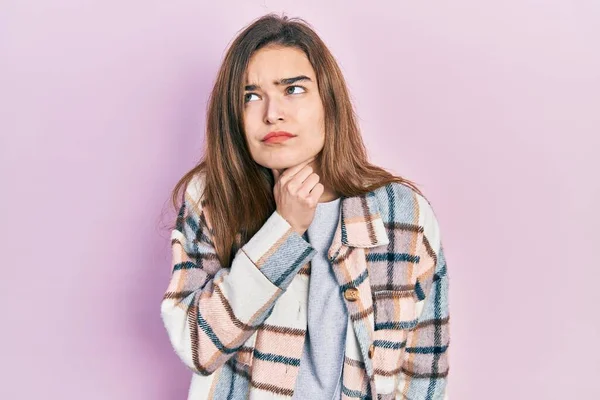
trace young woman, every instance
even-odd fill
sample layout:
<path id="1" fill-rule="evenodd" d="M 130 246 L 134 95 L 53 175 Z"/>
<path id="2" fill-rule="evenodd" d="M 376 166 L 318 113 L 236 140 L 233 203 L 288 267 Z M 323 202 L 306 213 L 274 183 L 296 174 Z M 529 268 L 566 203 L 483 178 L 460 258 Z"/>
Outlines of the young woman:
<path id="1" fill-rule="evenodd" d="M 446 398 L 449 334 L 448 279 L 438 224 L 432 208 L 413 183 L 369 163 L 342 73 L 326 45 L 304 21 L 269 14 L 253 22 L 231 43 L 218 74 L 209 102 L 204 158 L 177 183 L 172 198 L 180 211 L 172 235 L 172 276 L 160 309 L 174 351 L 193 372 L 188 399 L 436 399 Z"/>

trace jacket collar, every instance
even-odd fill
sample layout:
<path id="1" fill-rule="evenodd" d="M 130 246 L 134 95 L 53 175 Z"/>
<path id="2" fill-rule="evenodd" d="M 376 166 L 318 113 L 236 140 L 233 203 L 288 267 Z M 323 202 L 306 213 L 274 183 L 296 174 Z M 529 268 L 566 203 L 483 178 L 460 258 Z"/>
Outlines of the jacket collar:
<path id="1" fill-rule="evenodd" d="M 380 246 L 390 243 L 381 214 L 377 200 L 373 192 L 369 192 L 364 194 L 350 197 L 346 197 L 342 196 L 341 203 L 341 210 L 338 224 L 330 247 L 328 253 L 329 258 L 333 261 L 337 256 L 342 246 L 367 248 Z"/>

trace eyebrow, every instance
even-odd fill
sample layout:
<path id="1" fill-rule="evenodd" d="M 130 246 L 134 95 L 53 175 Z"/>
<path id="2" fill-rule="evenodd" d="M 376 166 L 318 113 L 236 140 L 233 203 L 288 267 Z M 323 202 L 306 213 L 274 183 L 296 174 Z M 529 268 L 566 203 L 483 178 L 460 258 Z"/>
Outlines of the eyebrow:
<path id="1" fill-rule="evenodd" d="M 284 78 L 279 80 L 273 81 L 274 85 L 289 85 L 299 81 L 307 81 L 312 82 L 312 79 L 307 76 L 303 75 L 298 76 L 289 78 Z M 261 88 L 260 87 L 260 86 L 256 84 L 245 85 L 245 90 L 248 91 L 253 91 Z"/>

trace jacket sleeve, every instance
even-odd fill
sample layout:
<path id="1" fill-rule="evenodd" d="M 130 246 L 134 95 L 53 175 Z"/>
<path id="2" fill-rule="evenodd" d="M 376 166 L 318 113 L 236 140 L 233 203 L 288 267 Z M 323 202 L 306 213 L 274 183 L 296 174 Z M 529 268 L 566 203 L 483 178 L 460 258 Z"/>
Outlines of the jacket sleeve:
<path id="1" fill-rule="evenodd" d="M 176 226 L 171 235 L 172 259 L 172 271 L 170 281 L 161 303 L 161 316 L 173 348 L 182 361 L 195 372 L 205 375 L 210 375 L 237 352 L 269 315 L 277 300 L 286 289 L 300 268 L 316 254 L 316 250 L 296 232 L 280 214 L 275 211 L 256 234 L 237 252 L 230 265 L 226 267 L 220 264 L 213 246 L 212 227 L 198 199 L 203 187 L 200 178 L 194 178 L 186 188 L 184 201 L 179 211 Z"/>
<path id="2" fill-rule="evenodd" d="M 448 400 L 446 389 L 448 370 L 449 324 L 449 315 L 448 292 L 449 284 L 445 258 L 438 223 L 430 204 L 422 197 L 418 195 L 419 209 L 419 224 L 423 229 L 419 242 L 419 252 L 418 274 L 415 288 L 416 302 L 416 325 L 408 331 L 404 355 L 396 398 L 403 400 Z"/>

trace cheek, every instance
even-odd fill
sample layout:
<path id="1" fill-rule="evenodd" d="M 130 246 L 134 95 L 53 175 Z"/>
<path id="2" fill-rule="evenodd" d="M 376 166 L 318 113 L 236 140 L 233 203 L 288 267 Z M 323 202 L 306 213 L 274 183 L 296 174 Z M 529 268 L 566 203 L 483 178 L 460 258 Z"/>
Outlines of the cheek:
<path id="1" fill-rule="evenodd" d="M 317 106 L 313 108 L 305 110 L 305 116 L 301 119 L 303 135 L 306 139 L 305 144 L 305 149 L 311 153 L 316 154 L 323 149 L 325 137 L 322 113 Z"/>
<path id="2" fill-rule="evenodd" d="M 324 136 L 324 111 L 322 107 L 319 102 L 319 104 L 313 104 L 309 106 L 300 108 L 297 113 L 297 120 L 300 121 L 303 130 L 312 135 L 319 136 Z"/>
<path id="3" fill-rule="evenodd" d="M 243 123 L 245 131 L 249 134 L 251 134 L 253 127 L 256 125 L 255 120 L 255 113 L 251 110 L 253 109 L 245 109 L 243 115 L 244 119 Z"/>
<path id="4" fill-rule="evenodd" d="M 255 111 L 249 110 L 244 113 L 244 122 L 243 120 L 244 133 L 246 140 L 251 149 L 256 146 L 255 140 L 260 131 L 260 120 L 257 120 L 257 116 Z"/>

